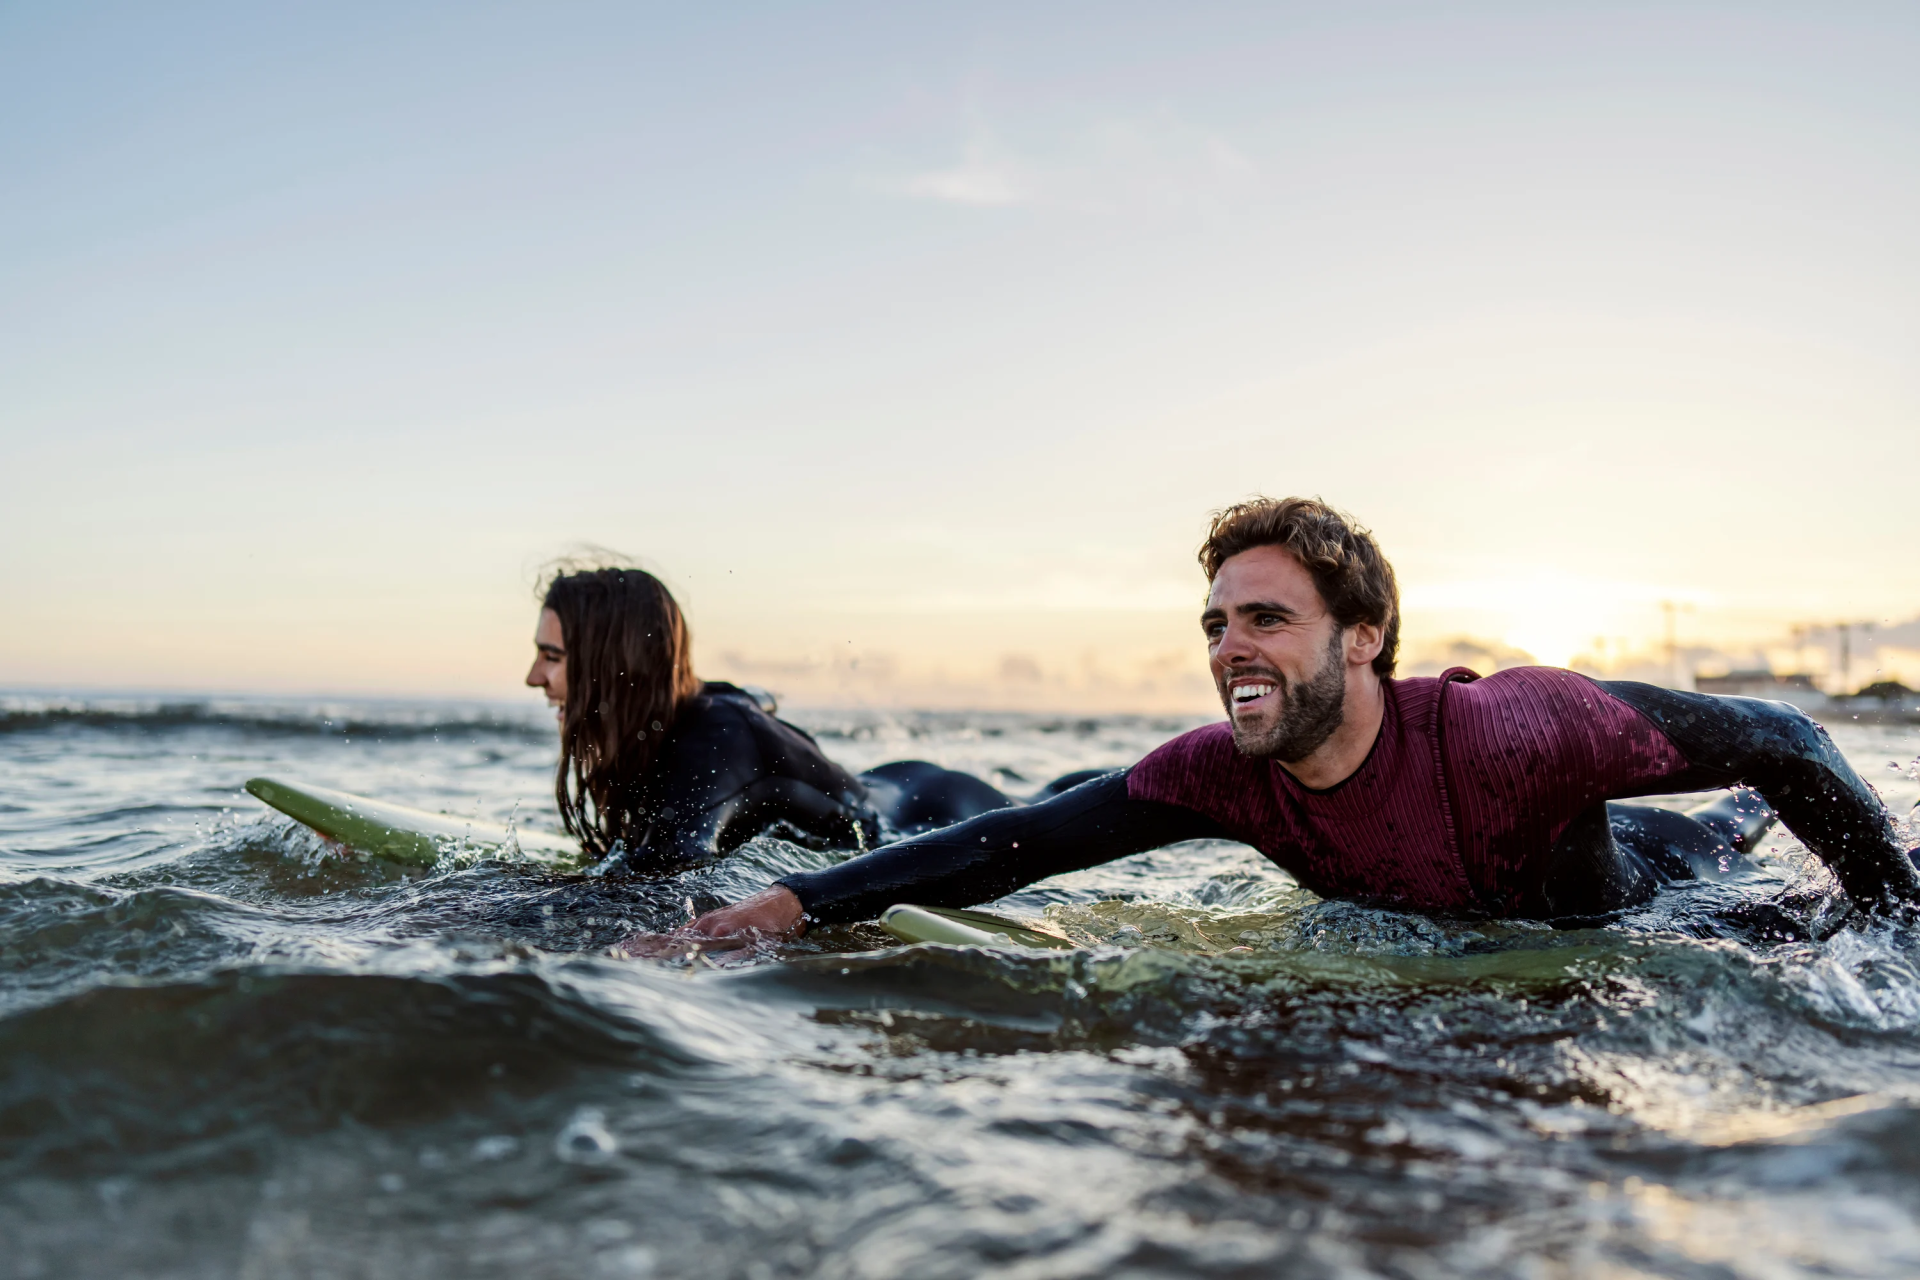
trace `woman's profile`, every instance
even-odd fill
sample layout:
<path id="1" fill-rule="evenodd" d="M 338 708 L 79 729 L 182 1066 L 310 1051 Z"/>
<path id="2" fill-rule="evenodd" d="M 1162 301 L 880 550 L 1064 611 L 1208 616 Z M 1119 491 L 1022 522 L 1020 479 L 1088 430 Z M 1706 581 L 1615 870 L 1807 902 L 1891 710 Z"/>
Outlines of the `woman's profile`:
<path id="1" fill-rule="evenodd" d="M 560 720 L 561 755 L 554 788 L 562 824 L 590 853 L 636 874 L 663 874 L 712 859 L 761 834 L 775 835 L 815 848 L 861 849 L 1016 803 L 981 779 L 922 761 L 893 762 L 856 777 L 825 756 L 810 734 L 776 717 L 771 699 L 727 683 L 701 681 L 692 668 L 690 628 L 675 598 L 658 578 L 635 567 L 565 569 L 551 576 L 542 595 L 528 686 L 543 689 Z M 1049 793 L 1079 775 L 1049 785 Z"/>

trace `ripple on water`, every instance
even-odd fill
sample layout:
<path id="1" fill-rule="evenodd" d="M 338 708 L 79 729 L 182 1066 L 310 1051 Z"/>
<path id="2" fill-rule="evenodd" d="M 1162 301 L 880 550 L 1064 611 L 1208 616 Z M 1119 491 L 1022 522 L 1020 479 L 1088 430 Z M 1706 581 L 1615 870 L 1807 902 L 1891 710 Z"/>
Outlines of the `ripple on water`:
<path id="1" fill-rule="evenodd" d="M 0 706 L 0 1224 L 12 1274 L 457 1276 L 1490 1275 L 1908 1275 L 1920 1268 L 1920 959 L 1908 930 L 1854 923 L 1790 840 L 1775 841 L 1758 874 L 1673 891 L 1623 919 L 1581 930 L 1413 917 L 1313 899 L 1240 846 L 1201 841 L 1049 881 L 1000 903 L 1089 944 L 1063 954 L 897 946 L 869 926 L 844 927 L 727 967 L 622 963 L 604 952 L 633 929 L 663 928 L 823 857 L 769 840 L 716 867 L 648 886 L 453 856 L 427 874 L 341 857 L 240 794 L 245 777 L 270 771 L 495 821 L 548 814 L 552 732 L 540 709 L 356 704 L 15 702 Z M 1186 725 L 1173 720 L 859 714 L 814 720 L 828 749 L 856 768 L 910 754 L 1032 785 L 1070 769 L 1124 764 Z M 1909 735 L 1840 726 L 1835 737 L 1867 771 L 1920 755 Z M 1888 773 L 1887 796 L 1905 812 L 1920 784 Z"/>

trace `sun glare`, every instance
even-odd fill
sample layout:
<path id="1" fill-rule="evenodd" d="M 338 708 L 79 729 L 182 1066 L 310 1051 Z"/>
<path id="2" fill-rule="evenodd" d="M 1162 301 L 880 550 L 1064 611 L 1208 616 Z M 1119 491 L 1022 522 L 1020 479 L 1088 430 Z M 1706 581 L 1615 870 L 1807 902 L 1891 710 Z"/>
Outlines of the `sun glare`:
<path id="1" fill-rule="evenodd" d="M 1404 594 L 1410 628 L 1426 634 L 1467 634 L 1488 638 L 1527 653 L 1539 664 L 1561 666 L 1594 650 L 1596 636 L 1621 649 L 1651 648 L 1666 642 L 1667 605 L 1686 611 L 1709 602 L 1699 593 L 1663 584 L 1627 582 L 1541 571 L 1524 575 L 1411 585 Z"/>

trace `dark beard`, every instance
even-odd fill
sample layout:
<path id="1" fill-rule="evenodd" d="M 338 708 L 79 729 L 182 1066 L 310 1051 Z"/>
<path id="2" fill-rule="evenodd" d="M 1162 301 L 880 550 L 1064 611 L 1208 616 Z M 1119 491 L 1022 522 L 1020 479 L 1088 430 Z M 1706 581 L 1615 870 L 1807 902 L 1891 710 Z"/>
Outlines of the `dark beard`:
<path id="1" fill-rule="evenodd" d="M 1340 726 L 1344 717 L 1345 675 L 1343 657 L 1343 629 L 1336 629 L 1319 670 L 1304 683 L 1294 684 L 1276 678 L 1282 703 L 1279 717 L 1265 730 L 1244 729 L 1232 716 L 1230 693 L 1227 699 L 1235 746 L 1242 755 L 1276 759 L 1289 764 L 1305 759 L 1327 741 Z"/>

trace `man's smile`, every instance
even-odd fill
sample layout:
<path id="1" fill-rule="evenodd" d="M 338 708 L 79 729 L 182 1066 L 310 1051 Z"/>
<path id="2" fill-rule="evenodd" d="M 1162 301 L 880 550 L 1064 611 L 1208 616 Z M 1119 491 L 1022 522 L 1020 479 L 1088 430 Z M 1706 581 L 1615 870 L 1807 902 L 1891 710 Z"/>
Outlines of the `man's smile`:
<path id="1" fill-rule="evenodd" d="M 1257 678 L 1234 683 L 1229 688 L 1230 696 L 1236 709 L 1247 707 L 1273 693 L 1277 687 L 1277 683 L 1265 678 Z"/>

